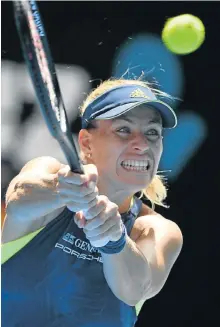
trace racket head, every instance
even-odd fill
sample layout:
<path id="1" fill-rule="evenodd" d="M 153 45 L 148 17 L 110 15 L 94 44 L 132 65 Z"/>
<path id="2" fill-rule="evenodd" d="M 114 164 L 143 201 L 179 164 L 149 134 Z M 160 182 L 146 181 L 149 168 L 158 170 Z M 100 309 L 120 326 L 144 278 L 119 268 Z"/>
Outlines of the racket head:
<path id="1" fill-rule="evenodd" d="M 51 134 L 59 143 L 73 172 L 83 173 L 83 169 L 76 145 L 73 140 L 66 113 L 57 77 L 54 63 L 51 54 L 49 46 L 44 28 L 36 1 L 28 1 L 13 1 L 14 13 L 16 25 L 19 36 L 23 54 L 36 94 L 40 107 L 42 113 L 48 128 Z"/>

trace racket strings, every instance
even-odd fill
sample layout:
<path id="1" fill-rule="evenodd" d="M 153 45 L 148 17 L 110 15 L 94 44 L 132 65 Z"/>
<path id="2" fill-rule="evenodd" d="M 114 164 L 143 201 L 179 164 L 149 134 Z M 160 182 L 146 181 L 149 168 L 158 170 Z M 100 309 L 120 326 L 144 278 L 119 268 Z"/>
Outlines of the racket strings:
<path id="1" fill-rule="evenodd" d="M 30 28 L 31 35 L 33 42 L 34 47 L 41 74 L 43 81 L 46 85 L 48 92 L 51 104 L 56 116 L 57 120 L 59 121 L 61 120 L 60 111 L 58 105 L 57 97 L 54 89 L 52 80 L 51 78 L 47 60 L 46 54 L 44 50 L 43 45 L 32 14 L 29 10 L 28 13 L 28 20 Z"/>

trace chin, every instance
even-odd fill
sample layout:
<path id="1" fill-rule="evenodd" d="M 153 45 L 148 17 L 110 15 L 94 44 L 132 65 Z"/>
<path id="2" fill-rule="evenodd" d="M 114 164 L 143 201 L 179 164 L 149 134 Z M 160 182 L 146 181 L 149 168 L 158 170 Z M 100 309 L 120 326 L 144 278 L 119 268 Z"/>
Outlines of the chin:
<path id="1" fill-rule="evenodd" d="M 123 167 L 120 167 L 122 168 L 118 170 L 117 175 L 120 181 L 120 183 L 124 185 L 128 188 L 133 192 L 138 192 L 143 189 L 144 189 L 151 183 L 152 179 L 152 173 L 149 169 L 149 171 L 135 172 L 137 171 L 125 171 Z"/>

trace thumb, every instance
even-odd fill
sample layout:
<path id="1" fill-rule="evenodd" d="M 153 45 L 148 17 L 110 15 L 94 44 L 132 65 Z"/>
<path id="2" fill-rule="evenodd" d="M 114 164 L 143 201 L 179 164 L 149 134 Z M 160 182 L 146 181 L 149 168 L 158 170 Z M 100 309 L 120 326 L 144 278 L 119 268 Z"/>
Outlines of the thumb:
<path id="1" fill-rule="evenodd" d="M 86 220 L 84 216 L 82 211 L 80 211 L 76 213 L 74 217 L 74 221 L 77 225 L 79 228 L 84 228 L 86 224 Z"/>

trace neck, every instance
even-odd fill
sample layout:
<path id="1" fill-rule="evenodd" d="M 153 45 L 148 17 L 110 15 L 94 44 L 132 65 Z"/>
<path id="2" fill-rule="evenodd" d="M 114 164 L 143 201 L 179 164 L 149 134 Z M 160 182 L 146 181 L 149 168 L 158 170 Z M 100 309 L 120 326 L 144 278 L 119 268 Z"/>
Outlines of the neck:
<path id="1" fill-rule="evenodd" d="M 120 206 L 119 204 L 119 213 L 121 214 L 129 211 L 131 205 L 132 197 L 134 196 L 131 196 L 125 200 Z"/>
<path id="2" fill-rule="evenodd" d="M 113 190 L 110 189 L 105 187 L 99 182 L 97 186 L 99 191 L 99 194 L 102 194 L 108 197 L 110 201 L 118 205 L 120 214 L 128 211 L 130 207 L 131 201 L 133 196 L 134 195 L 123 190 L 117 190 L 113 189 Z"/>

